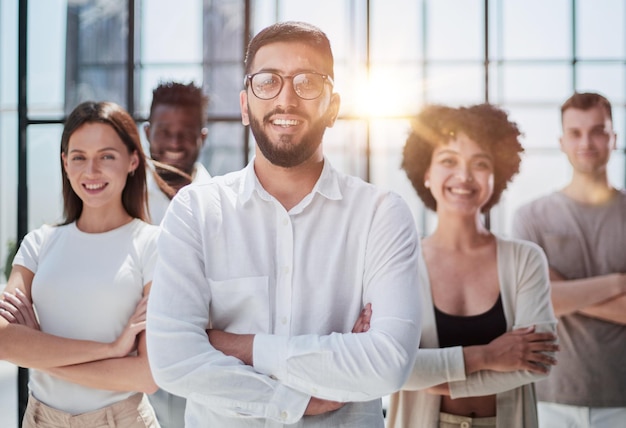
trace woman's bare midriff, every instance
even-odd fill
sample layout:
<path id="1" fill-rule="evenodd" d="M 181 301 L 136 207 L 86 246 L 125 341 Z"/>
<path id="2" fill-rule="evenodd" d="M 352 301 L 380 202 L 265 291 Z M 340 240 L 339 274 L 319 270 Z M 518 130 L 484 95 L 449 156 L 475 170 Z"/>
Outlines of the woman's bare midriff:
<path id="1" fill-rule="evenodd" d="M 472 397 L 452 399 L 448 396 L 442 396 L 440 411 L 460 416 L 473 417 L 491 417 L 496 415 L 496 395 L 490 395 L 488 396 Z"/>

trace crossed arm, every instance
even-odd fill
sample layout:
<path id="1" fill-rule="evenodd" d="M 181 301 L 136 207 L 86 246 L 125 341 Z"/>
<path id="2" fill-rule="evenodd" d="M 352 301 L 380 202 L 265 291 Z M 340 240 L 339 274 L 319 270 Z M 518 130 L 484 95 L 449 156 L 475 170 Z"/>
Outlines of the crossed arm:
<path id="1" fill-rule="evenodd" d="M 614 273 L 579 279 L 567 279 L 556 269 L 550 266 L 551 299 L 556 317 L 578 312 L 587 316 L 592 317 L 619 324 L 626 324 L 626 273 Z M 513 235 L 540 244 L 542 240 L 543 233 L 537 230 L 535 222 L 526 220 L 531 218 L 528 213 L 522 214 L 518 213 L 515 218 Z"/>
<path id="2" fill-rule="evenodd" d="M 576 312 L 592 317 L 619 324 L 626 324 L 626 274 L 618 273 L 573 280 L 566 280 L 556 269 L 550 268 L 550 274 L 552 293 L 552 300 L 556 315 L 560 316 Z"/>
<path id="3" fill-rule="evenodd" d="M 551 332 L 537 332 L 535 326 L 510 331 L 498 337 L 486 345 L 468 346 L 462 348 L 462 356 L 464 363 L 465 376 L 469 377 L 481 372 L 505 373 L 522 372 L 527 372 L 539 375 L 548 375 L 551 366 L 557 363 L 556 358 L 552 355 L 559 350 L 555 334 Z M 428 393 L 439 395 L 451 395 L 450 383 L 445 383 L 425 388 Z M 500 392 L 494 389 L 493 393 Z"/>
<path id="4" fill-rule="evenodd" d="M 41 370 L 67 381 L 94 388 L 122 391 L 139 391 L 149 393 L 156 391 L 157 387 L 152 378 L 148 364 L 144 337 L 147 297 L 141 300 L 126 325 L 121 335 L 113 343 L 103 343 L 95 341 L 69 339 L 45 333 L 40 330 L 36 315 L 33 309 L 30 291 L 34 274 L 26 268 L 16 264 L 13 269 L 0 303 L 0 358 L 21 366 Z M 149 291 L 149 283 L 144 290 Z"/>
<path id="5" fill-rule="evenodd" d="M 516 245 L 515 265 L 510 266 L 511 283 L 505 289 L 504 300 L 514 302 L 510 320 L 512 331 L 507 332 L 484 345 L 441 348 L 437 348 L 435 319 L 433 315 L 426 323 L 426 339 L 422 341 L 426 348 L 420 348 L 414 369 L 403 389 L 408 390 L 421 390 L 440 395 L 449 395 L 453 398 L 468 397 L 495 394 L 539 380 L 547 376 L 551 366 L 557 363 L 553 355 L 559 348 L 556 339 L 555 330 L 556 322 L 551 305 L 547 262 L 542 252 L 537 247 Z M 509 293 L 515 293 L 513 299 L 508 298 Z"/>
<path id="6" fill-rule="evenodd" d="M 249 366 L 253 366 L 253 355 L 254 335 L 250 334 L 235 334 L 213 329 L 209 329 L 207 332 L 210 342 L 214 348 L 225 354 L 239 359 L 245 364 Z M 316 415 L 336 410 L 343 406 L 345 403 L 322 399 L 312 396 L 303 415 Z M 361 312 L 354 325 L 351 333 L 362 333 L 368 331 L 372 313 L 372 308 L 369 302 Z"/>

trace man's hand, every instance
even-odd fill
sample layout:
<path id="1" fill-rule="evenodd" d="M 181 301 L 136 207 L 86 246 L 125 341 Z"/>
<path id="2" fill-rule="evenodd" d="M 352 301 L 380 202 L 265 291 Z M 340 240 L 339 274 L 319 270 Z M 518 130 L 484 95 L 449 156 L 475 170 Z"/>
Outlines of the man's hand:
<path id="1" fill-rule="evenodd" d="M 253 347 L 254 335 L 250 334 L 236 334 L 208 328 L 207 332 L 209 341 L 214 348 L 227 355 L 237 358 L 247 365 L 253 366 Z M 343 403 L 312 397 L 305 411 L 304 415 L 317 415 L 337 410 L 345 404 Z M 369 330 L 372 313 L 371 304 L 368 303 L 361 312 L 354 325 L 351 333 L 361 333 Z"/>
<path id="2" fill-rule="evenodd" d="M 334 411 L 342 407 L 345 404 L 343 403 L 333 401 L 320 399 L 312 396 L 305 410 L 304 415 L 317 415 Z"/>
<path id="3" fill-rule="evenodd" d="M 361 333 L 369 331 L 372 311 L 371 303 L 368 303 L 363 309 L 360 314 L 355 323 L 352 330 L 352 333 Z"/>

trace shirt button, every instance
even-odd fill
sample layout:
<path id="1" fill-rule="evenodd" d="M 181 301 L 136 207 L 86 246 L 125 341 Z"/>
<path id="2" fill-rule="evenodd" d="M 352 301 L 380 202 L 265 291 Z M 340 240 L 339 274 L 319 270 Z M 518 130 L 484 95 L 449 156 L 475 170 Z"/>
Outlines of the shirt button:
<path id="1" fill-rule="evenodd" d="M 288 415 L 287 411 L 282 411 L 280 415 L 281 417 L 281 419 L 286 420 L 288 416 Z"/>
<path id="2" fill-rule="evenodd" d="M 285 266 L 283 269 L 283 270 L 285 274 L 289 274 L 290 270 L 290 267 L 289 266 Z"/>
<path id="3" fill-rule="evenodd" d="M 463 421 L 460 423 L 460 427 L 463 428 L 470 428 L 470 423 L 466 421 Z"/>
<path id="4" fill-rule="evenodd" d="M 289 224 L 289 220 L 286 218 L 284 218 L 282 222 L 283 225 L 285 226 Z"/>
<path id="5" fill-rule="evenodd" d="M 287 318 L 285 317 L 284 316 L 281 320 L 281 322 L 283 325 L 287 324 Z"/>

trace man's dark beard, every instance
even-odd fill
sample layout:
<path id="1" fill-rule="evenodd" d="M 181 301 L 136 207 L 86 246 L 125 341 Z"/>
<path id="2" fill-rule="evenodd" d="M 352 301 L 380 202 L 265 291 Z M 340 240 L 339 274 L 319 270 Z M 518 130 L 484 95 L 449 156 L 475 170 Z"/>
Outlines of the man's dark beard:
<path id="1" fill-rule="evenodd" d="M 299 165 L 312 156 L 321 143 L 326 127 L 326 115 L 325 115 L 312 124 L 311 128 L 302 138 L 299 144 L 295 145 L 291 144 L 292 136 L 288 135 L 282 136 L 278 145 L 272 144 L 267 135 L 263 130 L 262 124 L 254 117 L 250 114 L 250 127 L 261 153 L 274 165 L 287 168 Z M 263 123 L 269 123 L 269 117 L 275 114 L 294 114 L 297 112 L 291 111 L 276 111 L 276 110 L 264 116 Z M 305 116 L 304 115 L 297 113 L 301 116 Z"/>

